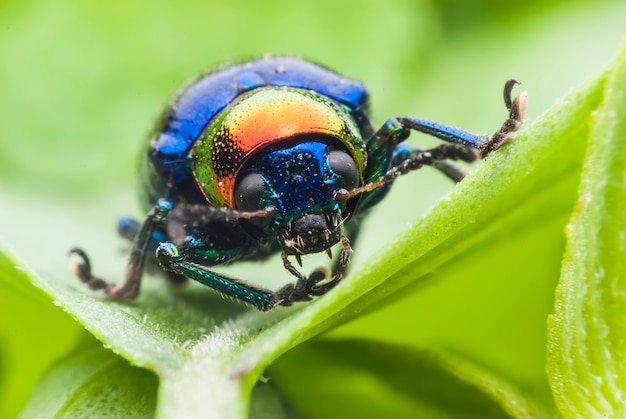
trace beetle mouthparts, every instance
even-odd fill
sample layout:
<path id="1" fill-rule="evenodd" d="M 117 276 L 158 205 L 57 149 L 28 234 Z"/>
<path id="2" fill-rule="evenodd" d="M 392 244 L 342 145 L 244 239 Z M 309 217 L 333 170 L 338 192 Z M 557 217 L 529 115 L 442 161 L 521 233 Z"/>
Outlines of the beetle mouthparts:
<path id="1" fill-rule="evenodd" d="M 289 254 L 303 254 L 316 253 L 324 251 L 328 251 L 331 246 L 339 242 L 341 235 L 328 217 L 322 214 L 307 214 L 292 222 L 289 229 L 286 233 L 286 237 L 283 241 L 285 251 Z"/>

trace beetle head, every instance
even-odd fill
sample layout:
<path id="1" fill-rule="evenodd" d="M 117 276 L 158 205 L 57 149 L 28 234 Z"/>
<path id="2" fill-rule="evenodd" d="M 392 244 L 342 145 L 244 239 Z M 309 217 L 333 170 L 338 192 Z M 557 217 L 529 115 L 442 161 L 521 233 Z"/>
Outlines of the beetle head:
<path id="1" fill-rule="evenodd" d="M 321 252 L 328 249 L 340 241 L 342 234 L 342 222 L 346 215 L 346 202 L 337 202 L 334 198 L 335 192 L 340 189 L 352 189 L 361 183 L 361 175 L 357 166 L 350 154 L 335 144 L 330 144 L 322 139 L 297 138 L 282 148 L 265 152 L 251 161 L 237 180 L 234 193 L 236 210 L 247 212 L 257 211 L 264 208 L 273 208 L 271 218 L 257 221 L 257 230 L 267 236 L 274 236 L 287 254 L 298 255 Z"/>

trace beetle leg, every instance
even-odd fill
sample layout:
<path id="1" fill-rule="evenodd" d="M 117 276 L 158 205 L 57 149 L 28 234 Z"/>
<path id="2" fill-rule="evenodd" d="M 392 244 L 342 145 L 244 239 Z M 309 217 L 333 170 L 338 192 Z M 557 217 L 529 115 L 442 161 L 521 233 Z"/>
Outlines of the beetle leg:
<path id="1" fill-rule="evenodd" d="M 279 305 L 288 306 L 295 302 L 308 301 L 313 297 L 326 293 L 340 282 L 343 276 L 340 272 L 335 274 L 332 279 L 327 280 L 328 272 L 322 268 L 315 271 L 307 277 L 299 273 L 297 274 L 298 280 L 275 291 L 253 285 L 239 279 L 218 273 L 208 268 L 204 260 L 194 254 L 194 247 L 185 248 L 184 246 L 179 247 L 171 242 L 161 243 L 157 251 L 157 257 L 163 269 L 192 279 L 224 294 L 250 304 L 262 311 L 268 311 Z"/>
<path id="2" fill-rule="evenodd" d="M 155 254 L 156 250 L 161 243 L 168 240 L 167 236 L 163 228 L 158 228 L 153 231 L 149 246 L 148 247 L 144 271 L 150 274 L 164 273 L 163 272 L 156 259 Z M 141 223 L 129 217 L 120 217 L 118 221 L 118 234 L 132 243 L 141 228 Z M 169 272 L 167 272 L 164 276 L 170 283 L 176 285 L 186 283 L 186 278 Z"/>
<path id="3" fill-rule="evenodd" d="M 432 166 L 441 172 L 456 183 L 460 182 L 467 174 L 467 171 L 462 167 L 446 160 L 437 160 L 432 163 Z M 396 166 L 400 164 L 404 161 L 411 158 L 414 155 L 422 152 L 423 150 L 419 148 L 412 148 L 406 144 L 400 144 L 395 148 L 392 160 L 392 166 Z"/>
<path id="4" fill-rule="evenodd" d="M 294 284 L 288 284 L 277 291 L 276 294 L 279 298 L 279 305 L 289 306 L 295 302 L 309 301 L 314 296 L 319 296 L 325 294 L 337 285 L 343 278 L 342 272 L 335 273 L 332 279 L 328 280 L 328 271 L 323 268 L 318 268 L 308 277 L 304 277 L 300 279 Z"/>
<path id="5" fill-rule="evenodd" d="M 158 202 L 148 214 L 146 220 L 136 234 L 133 243 L 124 281 L 119 284 L 110 283 L 93 275 L 91 271 L 91 266 L 88 258 L 85 252 L 77 248 L 70 250 L 70 255 L 74 256 L 71 260 L 71 267 L 76 276 L 90 288 L 96 290 L 103 289 L 105 297 L 113 299 L 131 300 L 138 296 L 147 251 L 150 245 L 153 233 L 159 224 L 163 224 L 172 208 L 172 204 L 166 200 L 159 200 Z"/>
<path id="6" fill-rule="evenodd" d="M 327 281 L 329 274 L 327 270 L 323 268 L 319 268 L 312 273 L 308 278 L 297 272 L 298 281 L 294 284 L 289 284 L 279 289 L 276 293 L 280 298 L 280 304 L 288 306 L 295 302 L 308 301 L 314 296 L 319 296 L 325 294 L 336 286 L 343 279 L 352 251 L 349 240 L 346 236 L 341 236 L 341 252 L 335 264 L 333 277 Z M 283 261 L 286 262 L 286 256 L 283 256 Z"/>
<path id="7" fill-rule="evenodd" d="M 81 248 L 73 248 L 69 251 L 70 259 L 70 267 L 76 277 L 86 284 L 91 290 L 98 290 L 112 288 L 113 285 L 100 278 L 93 275 L 91 271 L 91 263 L 86 253 Z"/>
<path id="8" fill-rule="evenodd" d="M 480 150 L 482 157 L 497 149 L 510 139 L 510 134 L 518 130 L 522 125 L 527 103 L 527 92 L 522 92 L 515 99 L 511 99 L 511 93 L 514 86 L 521 83 L 514 79 L 510 79 L 505 84 L 503 93 L 505 105 L 510 114 L 498 131 L 492 135 L 475 135 L 463 130 L 433 121 L 412 117 L 390 118 L 379 131 L 375 133 L 372 139 L 378 147 L 390 141 L 397 144 L 407 139 L 411 130 L 419 131 L 447 142 L 466 145 Z"/>
<path id="9" fill-rule="evenodd" d="M 241 280 L 212 271 L 205 265 L 206 261 L 194 254 L 195 247 L 186 248 L 178 246 L 171 242 L 161 243 L 157 251 L 157 257 L 163 269 L 192 279 L 222 293 L 253 305 L 261 311 L 269 311 L 280 303 L 280 297 L 273 291 L 252 285 Z"/>
<path id="10" fill-rule="evenodd" d="M 118 221 L 118 234 L 122 237 L 132 242 L 135 238 L 139 231 L 141 227 L 141 223 L 131 218 L 127 217 L 120 217 Z"/>
<path id="11" fill-rule="evenodd" d="M 521 84 L 521 82 L 515 79 L 510 79 L 505 83 L 503 95 L 505 105 L 509 112 L 509 116 L 498 131 L 492 135 L 489 140 L 481 144 L 481 157 L 484 157 L 493 151 L 499 148 L 505 143 L 511 139 L 509 134 L 516 131 L 522 126 L 527 104 L 527 92 L 522 92 L 512 100 L 511 95 L 512 90 L 515 85 Z"/>
<path id="12" fill-rule="evenodd" d="M 504 85 L 503 94 L 505 105 L 509 113 L 508 117 L 499 130 L 491 136 L 487 135 L 479 136 L 460 129 L 436 122 L 414 117 L 397 118 L 393 117 L 386 121 L 383 125 L 367 142 L 368 155 L 372 161 L 381 162 L 376 167 L 368 167 L 365 174 L 366 180 L 370 181 L 379 176 L 391 162 L 388 157 L 393 153 L 397 145 L 404 141 L 409 137 L 412 130 L 422 132 L 450 143 L 462 144 L 479 150 L 481 157 L 483 157 L 501 146 L 510 139 L 510 134 L 519 129 L 523 121 L 527 103 L 527 92 L 522 92 L 515 99 L 511 99 L 512 88 L 521 82 L 511 78 Z"/>
<path id="13" fill-rule="evenodd" d="M 436 167 L 454 180 L 459 180 L 464 177 L 464 173 L 443 160 L 462 160 L 466 162 L 472 162 L 479 158 L 484 157 L 504 144 L 511 138 L 510 134 L 519 129 L 522 125 L 526 107 L 527 97 L 526 92 L 522 92 L 515 99 L 511 99 L 512 88 L 520 82 L 512 79 L 505 82 L 504 93 L 504 102 L 510 114 L 499 130 L 492 135 L 478 136 L 462 130 L 439 123 L 423 119 L 410 117 L 389 119 L 367 144 L 369 152 L 381 157 L 372 161 L 382 161 L 378 166 L 367 168 L 365 175 L 366 185 L 347 191 L 337 191 L 334 198 L 340 201 L 350 199 L 360 194 L 372 191 L 390 182 L 399 176 L 427 165 Z M 437 147 L 427 150 L 414 150 L 407 158 L 396 164 L 382 157 L 384 153 L 388 153 L 390 147 L 395 147 L 409 136 L 412 130 L 419 131 L 448 142 Z M 390 167 L 386 172 L 381 173 L 385 166 Z"/>
<path id="14" fill-rule="evenodd" d="M 306 277 L 295 268 L 288 259 L 288 255 L 284 250 L 281 254 L 281 260 L 282 258 L 284 268 L 290 272 L 293 275 L 300 280 L 306 279 Z M 298 260 L 301 267 L 302 265 L 299 257 Z M 300 255 L 296 255 L 297 257 Z"/>
<path id="15" fill-rule="evenodd" d="M 464 179 L 467 174 L 467 170 L 462 167 L 448 161 L 443 160 L 439 161 L 435 161 L 432 166 L 434 167 L 456 183 L 457 183 Z"/>

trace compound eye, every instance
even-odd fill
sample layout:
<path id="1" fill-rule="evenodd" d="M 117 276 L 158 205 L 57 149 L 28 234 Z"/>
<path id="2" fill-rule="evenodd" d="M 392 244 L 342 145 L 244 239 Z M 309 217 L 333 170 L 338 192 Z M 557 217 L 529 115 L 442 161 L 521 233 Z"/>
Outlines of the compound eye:
<path id="1" fill-rule="evenodd" d="M 339 150 L 331 150 L 328 155 L 328 162 L 333 172 L 344 179 L 344 189 L 350 190 L 356 188 L 359 184 L 360 177 L 358 168 L 353 158 L 348 154 Z"/>
<path id="2" fill-rule="evenodd" d="M 235 205 L 237 210 L 250 212 L 261 209 L 260 201 L 266 193 L 268 189 L 263 177 L 259 174 L 254 172 L 245 175 L 238 183 L 235 189 Z"/>

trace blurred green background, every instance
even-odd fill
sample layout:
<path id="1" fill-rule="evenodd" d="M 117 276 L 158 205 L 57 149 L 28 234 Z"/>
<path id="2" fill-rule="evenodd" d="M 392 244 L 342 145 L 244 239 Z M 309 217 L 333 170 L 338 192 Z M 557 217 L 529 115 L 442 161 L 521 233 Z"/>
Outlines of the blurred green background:
<path id="1" fill-rule="evenodd" d="M 174 91 L 196 74 L 223 61 L 270 53 L 300 55 L 369 84 L 374 119 L 380 123 L 390 116 L 416 115 L 482 132 L 494 131 L 505 115 L 500 96 L 504 80 L 515 76 L 531 94 L 527 119 L 531 121 L 570 89 L 602 70 L 616 52 L 626 28 L 626 3 L 620 0 L 588 1 L 411 1 L 407 0 L 290 2 L 286 1 L 112 1 L 105 3 L 70 1 L 2 0 L 0 10 L 0 240 L 42 276 L 67 275 L 65 253 L 77 243 L 96 253 L 101 273 L 108 276 L 120 275 L 125 264 L 113 229 L 118 214 L 140 215 L 134 192 L 136 162 L 152 122 Z M 481 281 L 465 272 L 445 273 L 456 280 L 434 281 L 420 293 L 333 332 L 333 336 L 363 336 L 410 344 L 451 348 L 506 376 L 526 390 L 547 397 L 543 374 L 545 315 L 551 311 L 553 282 L 525 287 L 524 281 L 503 277 L 501 288 L 481 289 Z M 45 313 L 32 312 L 16 299 L 0 306 L 0 390 L 14 395 L 6 412 L 14 412 L 27 396 L 33 383 L 8 380 L 10 368 L 33 368 L 33 378 L 50 363 L 49 357 L 36 358 L 47 339 L 73 339 L 71 322 L 47 336 L 30 332 Z M 425 172 L 399 181 L 391 196 L 373 214 L 355 252 L 354 265 L 360 264 L 409 225 L 452 185 L 437 173 Z M 556 281 L 563 241 L 558 238 L 538 249 Z M 399 316 L 414 316 L 415 333 L 395 330 L 392 321 Z M 22 329 L 27 344 L 21 346 L 4 341 Z M 500 313 L 519 306 L 519 317 L 502 319 Z M 541 267 L 542 260 L 520 260 L 520 269 L 531 262 Z M 412 143 L 428 144 L 430 140 L 416 136 Z"/>

